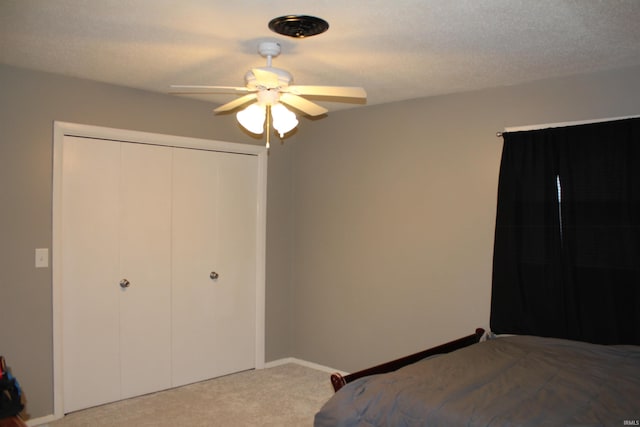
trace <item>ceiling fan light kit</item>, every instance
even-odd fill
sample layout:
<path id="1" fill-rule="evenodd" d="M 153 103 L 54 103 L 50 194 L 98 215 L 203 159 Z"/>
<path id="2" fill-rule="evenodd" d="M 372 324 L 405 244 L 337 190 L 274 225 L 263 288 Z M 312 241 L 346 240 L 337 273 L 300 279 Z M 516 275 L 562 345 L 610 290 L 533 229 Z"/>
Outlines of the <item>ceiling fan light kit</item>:
<path id="1" fill-rule="evenodd" d="M 285 134 L 289 132 L 295 128 L 299 123 L 295 114 L 284 106 L 282 103 L 277 103 L 271 107 L 271 113 L 273 120 L 273 127 L 278 131 L 280 138 L 283 138 Z"/>
<path id="2" fill-rule="evenodd" d="M 366 99 L 366 93 L 363 88 L 357 87 L 293 85 L 293 76 L 287 71 L 272 66 L 272 59 L 281 53 L 281 45 L 274 41 L 262 41 L 258 47 L 258 51 L 267 61 L 266 66 L 253 68 L 245 74 L 245 87 L 190 85 L 172 85 L 181 93 L 198 93 L 202 94 L 223 93 L 245 94 L 239 98 L 215 108 L 213 113 L 224 113 L 251 104 L 237 113 L 236 117 L 239 123 L 250 132 L 259 135 L 264 132 L 265 122 L 267 127 L 266 146 L 269 147 L 269 127 L 271 120 L 281 139 L 299 124 L 296 114 L 285 106 L 292 107 L 300 112 L 310 116 L 320 116 L 327 113 L 327 109 L 304 98 L 304 96 L 331 97 L 333 101 L 338 101 L 342 98 Z M 318 34 L 328 29 L 328 23 L 319 18 L 302 15 L 289 15 L 273 19 L 268 26 L 280 34 L 301 38 Z"/>
<path id="3" fill-rule="evenodd" d="M 267 116 L 267 112 L 271 114 L 273 126 L 276 130 L 281 138 L 284 138 L 284 135 L 292 130 L 297 126 L 298 122 L 296 115 L 282 104 L 278 103 L 271 105 L 263 105 L 255 103 L 251 105 L 235 114 L 238 121 L 244 128 L 253 133 L 259 135 L 264 132 L 264 126 Z"/>
<path id="4" fill-rule="evenodd" d="M 264 130 L 264 124 L 266 117 L 266 108 L 257 104 L 251 104 L 246 108 L 236 113 L 236 117 L 239 123 L 247 130 L 255 134 L 262 134 Z"/>

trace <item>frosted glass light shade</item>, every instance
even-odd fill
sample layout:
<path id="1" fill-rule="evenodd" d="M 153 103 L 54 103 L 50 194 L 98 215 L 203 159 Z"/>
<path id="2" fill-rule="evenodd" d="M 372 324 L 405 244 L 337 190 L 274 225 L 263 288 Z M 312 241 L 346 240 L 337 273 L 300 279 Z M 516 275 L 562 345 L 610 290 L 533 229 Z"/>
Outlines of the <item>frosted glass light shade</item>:
<path id="1" fill-rule="evenodd" d="M 281 138 L 288 132 L 295 128 L 299 123 L 294 113 L 288 109 L 281 103 L 277 103 L 271 107 L 271 112 L 273 120 L 273 126 L 278 132 Z"/>
<path id="2" fill-rule="evenodd" d="M 239 123 L 247 130 L 255 134 L 262 134 L 264 131 L 264 126 L 266 115 L 266 108 L 255 103 L 250 105 L 236 114 L 236 117 Z"/>

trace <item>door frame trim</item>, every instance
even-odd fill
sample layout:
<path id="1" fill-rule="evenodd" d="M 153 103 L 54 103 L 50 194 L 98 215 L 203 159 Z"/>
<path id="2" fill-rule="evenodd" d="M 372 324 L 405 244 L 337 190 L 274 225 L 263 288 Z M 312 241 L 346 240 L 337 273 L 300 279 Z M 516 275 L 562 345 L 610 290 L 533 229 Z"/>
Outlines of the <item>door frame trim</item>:
<path id="1" fill-rule="evenodd" d="M 62 278 L 61 273 L 62 259 L 61 255 L 62 173 L 63 144 L 65 136 L 72 136 L 137 143 L 252 155 L 258 158 L 258 173 L 256 230 L 257 234 L 256 263 L 256 317 L 255 368 L 262 369 L 265 365 L 265 322 L 266 230 L 267 165 L 268 151 L 262 146 L 188 137 L 145 132 L 57 121 L 53 122 L 53 177 L 52 200 L 52 262 L 53 366 L 54 418 L 58 419 L 64 416 L 63 376 L 62 313 Z"/>

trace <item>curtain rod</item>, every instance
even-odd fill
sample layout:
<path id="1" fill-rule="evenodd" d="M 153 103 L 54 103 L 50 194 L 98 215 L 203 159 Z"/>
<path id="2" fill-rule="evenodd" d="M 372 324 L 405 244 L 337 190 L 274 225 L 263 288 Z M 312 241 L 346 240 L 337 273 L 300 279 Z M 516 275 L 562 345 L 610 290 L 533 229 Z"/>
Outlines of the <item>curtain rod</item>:
<path id="1" fill-rule="evenodd" d="M 640 115 L 635 115 L 633 116 L 628 116 L 609 118 L 594 119 L 588 120 L 565 122 L 531 125 L 522 126 L 514 127 L 505 127 L 503 131 L 496 132 L 496 137 L 502 137 L 504 133 L 509 132 L 536 130 L 547 128 L 559 127 L 574 126 L 578 125 L 620 120 L 636 118 L 640 118 Z"/>

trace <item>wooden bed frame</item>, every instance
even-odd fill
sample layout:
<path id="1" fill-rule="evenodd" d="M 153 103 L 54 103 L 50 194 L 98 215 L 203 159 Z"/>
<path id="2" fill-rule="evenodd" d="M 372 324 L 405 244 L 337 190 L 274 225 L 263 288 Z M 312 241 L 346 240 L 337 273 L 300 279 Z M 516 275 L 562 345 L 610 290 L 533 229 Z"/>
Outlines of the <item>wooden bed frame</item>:
<path id="1" fill-rule="evenodd" d="M 365 376 L 390 372 L 423 359 L 430 356 L 448 353 L 468 346 L 479 342 L 486 331 L 482 328 L 477 328 L 474 334 L 469 335 L 432 348 L 431 348 L 388 362 L 343 376 L 339 373 L 335 373 L 331 375 L 331 382 L 336 393 L 339 390 L 348 383 Z"/>

